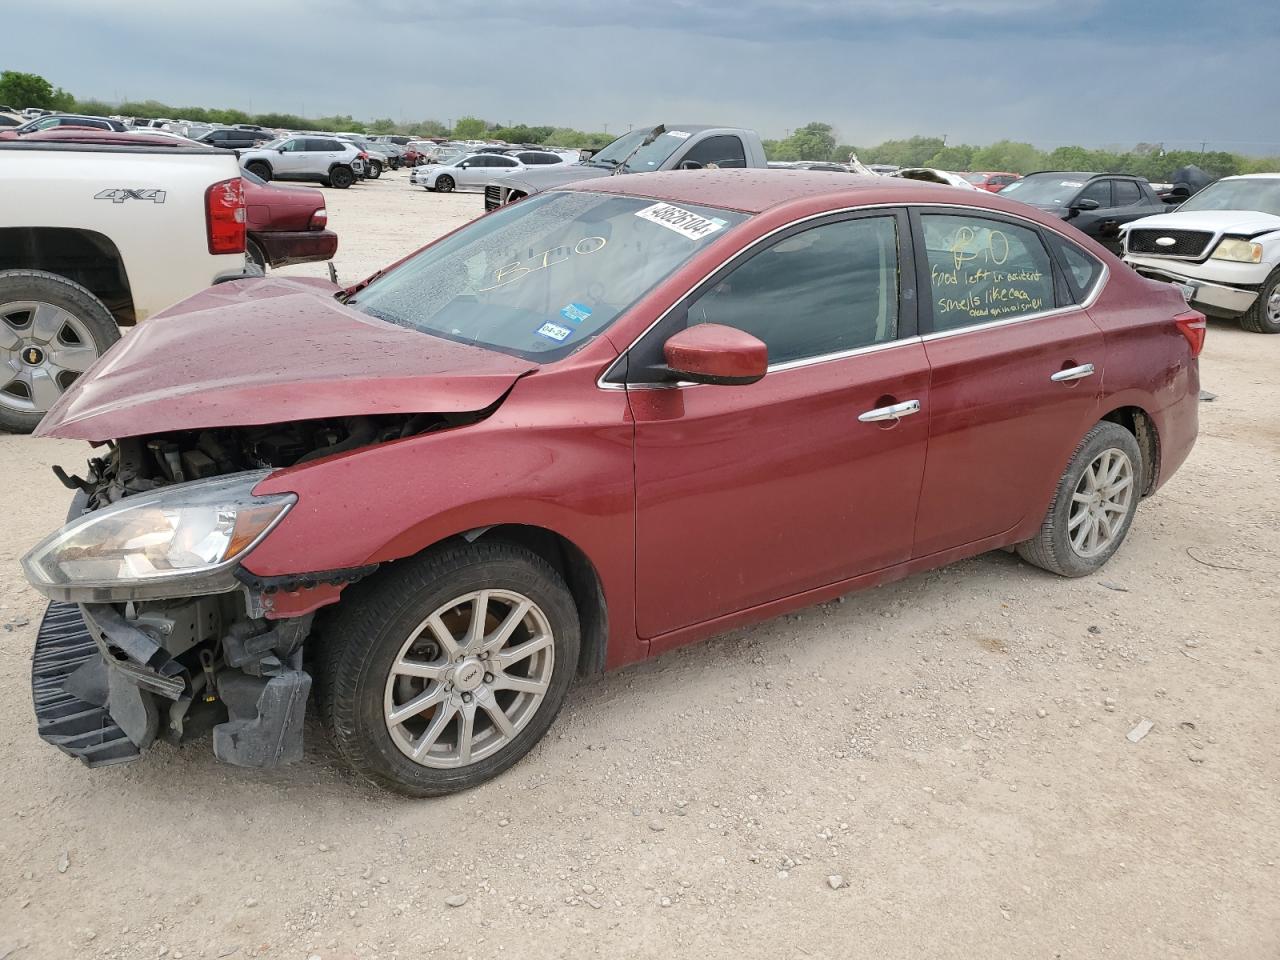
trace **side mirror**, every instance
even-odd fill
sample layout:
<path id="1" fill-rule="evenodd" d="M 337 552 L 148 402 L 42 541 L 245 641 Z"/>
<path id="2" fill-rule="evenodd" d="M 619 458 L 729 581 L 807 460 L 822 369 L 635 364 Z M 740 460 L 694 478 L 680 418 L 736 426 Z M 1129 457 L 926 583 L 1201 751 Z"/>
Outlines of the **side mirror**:
<path id="1" fill-rule="evenodd" d="M 1094 211 L 1100 208 L 1099 202 L 1090 198 L 1084 198 L 1078 200 L 1069 207 L 1070 216 L 1074 216 L 1082 212 Z"/>
<path id="2" fill-rule="evenodd" d="M 466 162 L 461 163 L 458 166 L 459 169 L 469 169 L 470 164 Z"/>
<path id="3" fill-rule="evenodd" d="M 286 151 L 284 146 L 279 146 L 281 147 L 276 148 L 277 153 L 283 154 Z"/>
<path id="4" fill-rule="evenodd" d="M 677 379 L 698 383 L 718 385 L 742 385 L 754 383 L 765 376 L 768 364 L 767 347 L 762 341 L 744 331 L 718 324 L 698 324 L 674 334 L 664 344 L 664 358 L 670 371 Z"/>

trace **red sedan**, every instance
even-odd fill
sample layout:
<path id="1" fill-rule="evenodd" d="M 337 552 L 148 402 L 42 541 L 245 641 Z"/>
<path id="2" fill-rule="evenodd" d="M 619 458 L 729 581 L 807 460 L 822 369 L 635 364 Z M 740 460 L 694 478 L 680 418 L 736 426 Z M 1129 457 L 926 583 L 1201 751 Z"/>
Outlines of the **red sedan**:
<path id="1" fill-rule="evenodd" d="M 337 252 L 338 236 L 327 228 L 327 212 L 323 193 L 311 187 L 287 187 L 265 182 L 249 171 L 241 170 L 246 205 L 247 255 L 262 268 L 331 259 Z"/>
<path id="2" fill-rule="evenodd" d="M 24 557 L 28 580 L 52 600 L 36 649 L 37 716 L 45 739 L 93 764 L 131 759 L 158 737 L 214 726 L 213 751 L 223 761 L 256 767 L 298 758 L 312 677 L 317 707 L 342 756 L 369 779 L 416 796 L 474 786 L 511 766 L 547 732 L 575 677 L 640 660 L 734 627 L 999 548 L 1013 547 L 1028 563 L 1071 578 L 1097 572 L 1121 546 L 1139 507 L 1185 460 L 1195 440 L 1204 317 L 1057 219 L 994 196 L 914 181 L 746 170 L 639 175 L 586 182 L 498 209 L 346 291 L 320 282 L 262 278 L 219 285 L 152 319 L 111 349 L 54 407 L 36 433 L 106 443 L 80 479 L 73 519 Z"/>

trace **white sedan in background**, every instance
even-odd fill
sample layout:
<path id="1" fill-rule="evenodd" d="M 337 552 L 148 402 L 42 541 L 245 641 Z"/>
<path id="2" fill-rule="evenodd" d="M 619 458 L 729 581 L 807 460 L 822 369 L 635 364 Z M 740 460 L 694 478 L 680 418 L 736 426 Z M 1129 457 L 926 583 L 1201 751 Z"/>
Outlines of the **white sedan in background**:
<path id="1" fill-rule="evenodd" d="M 414 167 L 411 176 L 411 183 L 437 192 L 482 192 L 487 184 L 493 180 L 525 170 L 525 165 L 515 158 L 499 154 L 484 153 L 459 156 L 450 162 Z"/>

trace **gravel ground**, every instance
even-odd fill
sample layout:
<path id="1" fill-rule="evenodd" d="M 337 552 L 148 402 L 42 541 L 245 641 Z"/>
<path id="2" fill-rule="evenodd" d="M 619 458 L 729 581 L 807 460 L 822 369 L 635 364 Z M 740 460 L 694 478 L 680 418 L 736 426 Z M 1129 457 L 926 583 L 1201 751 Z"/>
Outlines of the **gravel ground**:
<path id="1" fill-rule="evenodd" d="M 1280 956 L 1280 761 L 1277 757 L 1280 413 L 1275 402 L 1280 340 L 1213 323 L 1201 369 L 1217 401 L 1203 404 L 1201 440 L 1187 465 L 1139 514 L 1126 546 L 1100 577 L 1061 581 L 1000 552 L 744 630 L 578 686 L 545 742 L 503 778 L 464 795 L 424 803 L 401 800 L 351 778 L 311 727 L 306 762 L 267 774 L 217 765 L 206 742 L 179 750 L 162 744 L 137 763 L 92 772 L 37 740 L 30 708 L 29 659 L 43 603 L 20 577 L 19 555 L 62 520 L 68 498 L 48 466 L 82 464 L 85 445 L 0 435 L 0 479 L 11 494 L 0 545 L 0 747 L 6 783 L 0 794 L 0 960 L 43 958 L 703 957 L 1034 958 L 1267 958 Z M 345 192 L 327 190 L 342 280 L 355 280 L 480 211 L 481 198 L 412 190 L 403 171 Z M 1139 743 L 1125 737 L 1144 718 L 1155 725 Z M 288 271 L 323 276 L 323 264 Z"/>

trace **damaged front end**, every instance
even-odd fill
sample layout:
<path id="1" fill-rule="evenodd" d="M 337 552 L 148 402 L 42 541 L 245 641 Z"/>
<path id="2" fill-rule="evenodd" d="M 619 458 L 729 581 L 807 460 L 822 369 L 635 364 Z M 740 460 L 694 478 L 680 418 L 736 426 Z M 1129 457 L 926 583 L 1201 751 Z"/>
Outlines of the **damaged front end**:
<path id="1" fill-rule="evenodd" d="M 31 584 L 51 599 L 37 638 L 32 670 L 33 696 L 41 738 L 92 766 L 130 761 L 160 738 L 176 743 L 212 734 L 214 754 L 222 761 L 241 766 L 271 766 L 301 759 L 303 723 L 311 679 L 304 663 L 304 644 L 311 630 L 314 605 L 335 600 L 342 587 L 372 571 L 371 567 L 302 575 L 285 584 L 260 580 L 242 569 L 241 562 L 297 502 L 293 494 L 254 495 L 254 487 L 274 470 L 483 418 L 483 411 L 472 414 L 394 414 L 247 427 L 230 427 L 129 438 L 108 445 L 105 455 L 91 460 L 86 478 L 58 475 L 77 492 L 68 524 L 33 549 L 22 561 Z M 316 604 L 280 604 L 286 591 L 325 594 Z"/>

